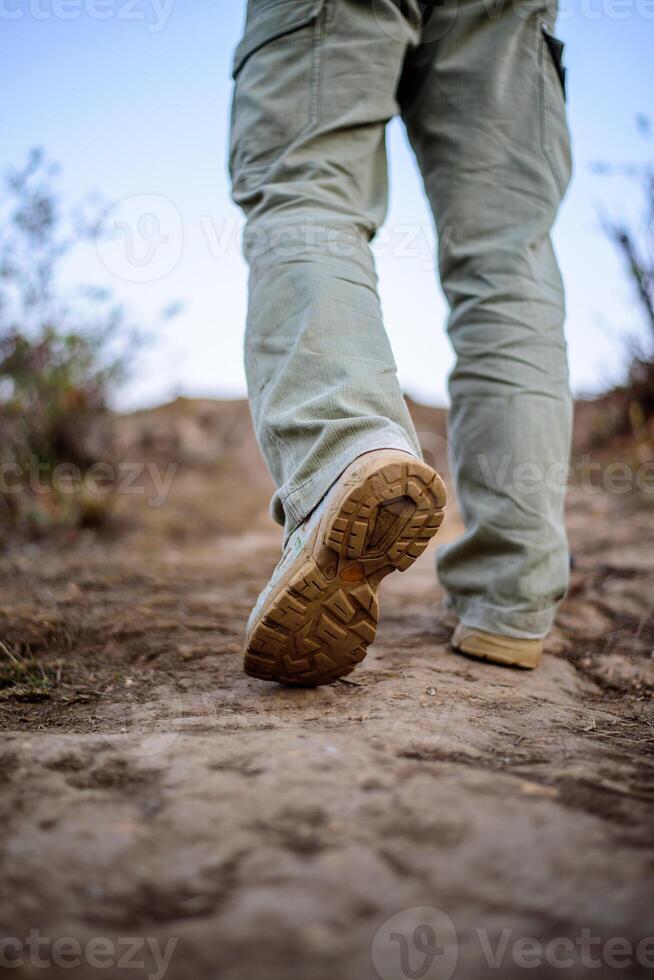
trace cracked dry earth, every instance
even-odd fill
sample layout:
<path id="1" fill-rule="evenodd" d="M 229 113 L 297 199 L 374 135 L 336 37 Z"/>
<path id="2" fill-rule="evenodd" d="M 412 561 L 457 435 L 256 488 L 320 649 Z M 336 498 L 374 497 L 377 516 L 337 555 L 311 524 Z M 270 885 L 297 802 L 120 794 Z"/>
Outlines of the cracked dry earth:
<path id="1" fill-rule="evenodd" d="M 285 689 L 247 678 L 241 673 L 241 637 L 247 613 L 277 556 L 279 533 L 266 516 L 267 483 L 242 408 L 198 405 L 147 418 L 157 437 L 173 434 L 180 467 L 166 505 L 149 510 L 138 497 L 123 501 L 120 531 L 16 546 L 0 556 L 0 638 L 6 651 L 52 668 L 48 692 L 6 691 L 2 702 L 0 912 L 2 935 L 24 940 L 33 929 L 50 941 L 40 953 L 51 965 L 43 971 L 25 954 L 7 977 L 167 977 L 173 980 L 398 980 L 561 975 L 549 956 L 525 969 L 516 944 L 530 936 L 544 947 L 557 936 L 577 944 L 556 949 L 568 976 L 648 976 L 646 937 L 654 936 L 654 713 L 652 709 L 654 554 L 651 509 L 623 495 L 572 491 L 568 520 L 575 557 L 574 580 L 539 671 L 515 672 L 457 656 L 447 646 L 451 629 L 434 576 L 434 547 L 413 568 L 384 582 L 379 637 L 362 666 L 347 681 L 316 690 Z M 101 936 L 121 952 L 102 968 L 87 954 L 77 968 L 51 955 L 55 939 L 74 936 L 83 951 Z M 207 465 L 178 435 L 184 425 L 224 451 L 222 463 Z M 451 505 L 438 542 L 457 534 L 461 524 Z M 224 439 L 223 416 L 233 409 L 235 440 Z M 163 966 L 151 952 L 155 945 L 172 953 Z M 584 929 L 598 940 L 590 952 L 582 950 Z M 443 426 L 441 416 L 421 419 L 422 428 Z M 130 936 L 143 941 L 128 964 Z M 622 937 L 621 955 L 602 944 Z"/>

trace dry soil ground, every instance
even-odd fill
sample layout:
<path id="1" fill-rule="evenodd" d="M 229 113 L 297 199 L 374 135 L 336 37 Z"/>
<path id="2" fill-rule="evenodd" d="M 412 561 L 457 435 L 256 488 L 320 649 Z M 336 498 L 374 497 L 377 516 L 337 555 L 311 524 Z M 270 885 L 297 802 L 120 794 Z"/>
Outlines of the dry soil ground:
<path id="1" fill-rule="evenodd" d="M 167 977 L 171 980 L 431 980 L 567 976 L 654 976 L 654 891 L 654 716 L 651 700 L 654 635 L 654 511 L 632 495 L 572 490 L 568 519 L 575 557 L 572 588 L 539 671 L 520 673 L 462 658 L 448 648 L 451 628 L 435 578 L 433 549 L 412 569 L 385 582 L 379 639 L 352 680 L 317 690 L 284 689 L 247 678 L 241 673 L 241 638 L 247 613 L 277 556 L 280 535 L 267 516 L 268 479 L 256 453 L 246 413 L 240 404 L 183 403 L 125 421 L 124 438 L 130 452 L 180 464 L 165 505 L 148 509 L 145 496 L 121 495 L 117 523 L 108 530 L 17 545 L 0 555 L 0 660 L 5 670 L 2 699 L 0 924 L 7 942 L 0 949 L 7 977 Z M 442 414 L 416 408 L 422 433 L 443 433 Z M 459 518 L 451 506 L 439 541 L 459 532 Z M 442 465 L 442 439 L 425 437 L 428 449 Z"/>

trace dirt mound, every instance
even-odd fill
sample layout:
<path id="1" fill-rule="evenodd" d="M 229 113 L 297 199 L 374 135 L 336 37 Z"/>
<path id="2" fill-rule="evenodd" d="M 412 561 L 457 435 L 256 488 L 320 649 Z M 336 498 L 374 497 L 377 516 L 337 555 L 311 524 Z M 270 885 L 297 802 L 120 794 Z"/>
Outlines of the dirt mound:
<path id="1" fill-rule="evenodd" d="M 267 515 L 271 484 L 257 452 L 246 403 L 180 402 L 122 420 L 121 437 L 126 459 L 176 467 L 164 500 L 152 507 L 156 471 L 142 472 L 138 492 L 120 494 L 117 528 L 22 544 L 0 555 L 0 715 L 4 732 L 0 768 L 1 797 L 0 918 L 17 978 L 40 975 L 28 937 L 37 929 L 50 977 L 164 976 L 174 980 L 325 980 L 484 978 L 495 963 L 502 977 L 523 976 L 524 942 L 532 937 L 532 977 L 551 977 L 553 956 L 568 960 L 568 976 L 587 976 L 589 958 L 599 963 L 596 975 L 609 976 L 622 939 L 622 976 L 646 976 L 644 939 L 652 934 L 654 683 L 654 538 L 651 507 L 643 495 L 572 488 L 567 515 L 575 562 L 571 592 L 563 604 L 541 670 L 517 673 L 457 656 L 448 647 L 451 626 L 433 570 L 434 551 L 383 587 L 379 639 L 352 679 L 319 690 L 286 690 L 244 677 L 240 666 L 244 621 L 278 554 L 280 534 Z M 446 458 L 444 412 L 412 405 L 426 453 L 443 470 Z M 439 543 L 460 533 L 457 509 L 450 505 Z"/>

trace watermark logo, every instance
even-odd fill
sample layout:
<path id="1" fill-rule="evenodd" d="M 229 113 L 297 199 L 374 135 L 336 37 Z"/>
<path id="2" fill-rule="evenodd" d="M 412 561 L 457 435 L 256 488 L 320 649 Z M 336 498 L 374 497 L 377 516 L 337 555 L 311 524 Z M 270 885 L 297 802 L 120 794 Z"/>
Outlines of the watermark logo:
<path id="1" fill-rule="evenodd" d="M 433 42 L 445 36 L 451 28 L 457 15 L 457 3 L 446 3 L 442 0 L 398 0 L 390 5 L 387 0 L 371 0 L 374 19 L 380 31 L 393 41 L 407 42 L 411 33 L 419 35 L 421 43 Z"/>
<path id="2" fill-rule="evenodd" d="M 175 205 L 166 197 L 156 194 L 142 194 L 127 198 L 110 208 L 101 221 L 96 240 L 98 254 L 105 267 L 116 277 L 128 282 L 141 284 L 155 282 L 163 278 L 175 269 L 181 258 L 184 245 L 184 234 L 181 216 Z"/>
<path id="3" fill-rule="evenodd" d="M 379 32 L 395 42 L 405 43 L 412 37 L 422 44 L 434 42 L 446 36 L 460 15 L 466 16 L 466 9 L 463 4 L 459 10 L 459 0 L 370 0 L 373 16 Z M 563 23 L 577 18 L 586 21 L 622 21 L 636 17 L 648 21 L 654 20 L 654 0 L 559 0 L 557 20 Z M 542 0 L 482 0 L 482 8 L 488 21 L 498 21 L 509 12 L 516 18 L 526 20 L 543 15 L 544 7 Z"/>
<path id="4" fill-rule="evenodd" d="M 0 0 L 0 21 L 14 21 L 30 18 L 36 21 L 58 20 L 67 22 L 76 21 L 83 17 L 96 21 L 118 20 L 145 24 L 149 33 L 154 34 L 162 32 L 169 21 L 175 0 Z"/>
<path id="5" fill-rule="evenodd" d="M 447 914 L 435 907 L 416 907 L 401 911 L 387 920 L 375 934 L 371 951 L 373 964 L 381 980 L 450 980 L 456 969 L 458 958 L 458 945 L 456 929 L 453 922 Z"/>
<path id="6" fill-rule="evenodd" d="M 18 495 L 28 491 L 36 496 L 50 495 L 54 491 L 57 495 L 74 497 L 83 492 L 90 496 L 105 497 L 110 495 L 145 496 L 148 507 L 155 509 L 165 505 L 179 467 L 176 462 L 169 462 L 165 468 L 153 461 L 141 462 L 123 461 L 115 465 L 107 462 L 97 462 L 83 470 L 79 465 L 71 462 L 62 462 L 53 466 L 32 453 L 27 465 L 22 465 L 15 461 L 0 461 L 0 495 L 9 496 Z"/>
<path id="7" fill-rule="evenodd" d="M 487 969 L 505 976 L 507 970 L 530 970 L 547 968 L 551 971 L 576 969 L 597 970 L 654 969 L 654 935 L 633 940 L 623 936 L 599 936 L 588 927 L 580 928 L 578 935 L 551 936 L 544 938 L 526 935 L 513 928 L 506 927 L 498 931 L 478 927 L 466 944 L 467 955 L 484 963 Z M 456 970 L 458 959 L 458 941 L 456 927 L 448 915 L 436 907 L 418 907 L 401 911 L 384 922 L 375 935 L 371 949 L 373 963 L 380 980 L 450 980 Z"/>
<path id="8" fill-rule="evenodd" d="M 26 937 L 8 936 L 0 937 L 0 967 L 4 970 L 16 970 L 43 971 L 55 967 L 62 969 L 77 969 L 85 964 L 93 969 L 136 970 L 148 980 L 164 980 L 167 974 L 178 943 L 178 938 L 171 938 L 164 944 L 151 937 L 120 937 L 113 939 L 103 936 L 94 936 L 84 943 L 74 936 L 61 936 L 56 938 L 42 935 L 39 929 L 32 929 Z"/>

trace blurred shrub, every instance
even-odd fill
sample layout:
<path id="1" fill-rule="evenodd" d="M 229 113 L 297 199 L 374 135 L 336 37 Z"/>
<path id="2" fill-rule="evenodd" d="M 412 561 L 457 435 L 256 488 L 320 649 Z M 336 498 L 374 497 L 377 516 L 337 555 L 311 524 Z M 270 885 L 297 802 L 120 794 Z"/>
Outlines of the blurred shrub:
<path id="1" fill-rule="evenodd" d="M 0 542 L 14 531 L 38 531 L 62 524 L 102 523 L 110 510 L 111 494 L 92 500 L 82 490 L 64 493 L 52 477 L 63 464 L 83 475 L 97 462 L 111 463 L 113 453 L 109 401 L 113 388 L 125 377 L 129 357 L 139 337 L 127 321 L 123 310 L 106 290 L 66 290 L 62 287 L 64 263 L 71 252 L 93 237 L 99 221 L 87 205 L 65 211 L 56 192 L 58 172 L 41 151 L 33 151 L 24 167 L 6 176 L 0 206 Z"/>
<path id="2" fill-rule="evenodd" d="M 602 428 L 606 439 L 618 435 L 630 435 L 642 446 L 654 447 L 654 167 L 650 165 L 640 172 L 643 188 L 643 208 L 641 220 L 635 224 L 619 219 L 603 219 L 605 231 L 623 258 L 627 275 L 632 285 L 645 328 L 644 340 L 630 335 L 627 340 L 628 370 L 625 383 L 610 393 L 617 407 L 609 423 Z M 633 175 L 633 166 L 612 167 L 605 164 L 599 166 L 599 172 Z M 642 135 L 651 139 L 651 125 L 646 117 L 638 116 L 638 125 Z"/>

